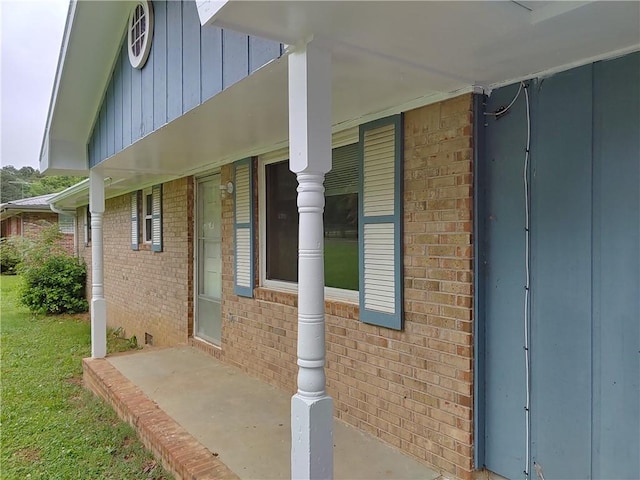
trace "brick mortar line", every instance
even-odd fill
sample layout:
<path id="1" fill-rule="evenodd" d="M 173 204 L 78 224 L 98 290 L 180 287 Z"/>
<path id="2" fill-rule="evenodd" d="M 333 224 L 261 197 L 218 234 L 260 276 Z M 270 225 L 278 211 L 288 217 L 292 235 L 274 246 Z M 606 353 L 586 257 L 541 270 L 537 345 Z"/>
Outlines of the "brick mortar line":
<path id="1" fill-rule="evenodd" d="M 85 387 L 104 400 L 115 410 L 119 417 L 130 424 L 136 431 L 142 442 L 177 480 L 184 479 L 195 480 L 240 479 L 237 475 L 220 460 L 213 456 L 210 451 L 163 411 L 138 388 L 105 359 L 83 359 L 83 377 Z M 181 446 L 174 442 L 179 441 Z"/>

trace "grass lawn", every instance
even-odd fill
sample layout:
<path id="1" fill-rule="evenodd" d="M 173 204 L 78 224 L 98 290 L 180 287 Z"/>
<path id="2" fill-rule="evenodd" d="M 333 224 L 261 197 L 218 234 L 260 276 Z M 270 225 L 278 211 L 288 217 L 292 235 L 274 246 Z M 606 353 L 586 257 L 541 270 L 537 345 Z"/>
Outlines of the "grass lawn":
<path id="1" fill-rule="evenodd" d="M 332 287 L 358 291 L 359 279 L 358 241 L 356 240 L 333 238 L 325 238 L 324 262 L 325 272 L 325 285 Z"/>
<path id="2" fill-rule="evenodd" d="M 19 277 L 1 276 L 0 281 L 1 303 L 1 412 L 1 442 L 0 455 L 2 479 L 172 479 L 144 448 L 129 425 L 119 420 L 111 408 L 81 386 L 81 359 L 90 355 L 90 327 L 85 316 L 36 316 L 16 304 Z"/>

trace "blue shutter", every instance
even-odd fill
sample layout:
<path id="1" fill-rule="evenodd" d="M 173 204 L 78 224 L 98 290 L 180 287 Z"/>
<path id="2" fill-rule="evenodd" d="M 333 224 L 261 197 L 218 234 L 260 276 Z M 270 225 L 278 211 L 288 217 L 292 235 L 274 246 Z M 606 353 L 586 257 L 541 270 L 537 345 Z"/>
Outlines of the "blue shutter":
<path id="1" fill-rule="evenodd" d="M 162 239 L 163 235 L 162 228 L 162 185 L 154 185 L 152 188 L 152 252 L 162 252 L 163 247 L 163 243 Z"/>
<path id="2" fill-rule="evenodd" d="M 360 321 L 401 331 L 403 319 L 402 250 L 402 158 L 403 154 L 402 115 L 398 115 L 361 125 L 359 134 L 360 162 L 359 227 Z"/>
<path id="3" fill-rule="evenodd" d="M 234 167 L 234 177 L 235 181 L 234 196 L 234 294 L 247 297 L 253 297 L 254 275 L 254 246 L 253 212 L 254 208 L 253 201 L 253 164 L 252 159 L 246 159 L 235 162 Z"/>
<path id="4" fill-rule="evenodd" d="M 132 250 L 139 250 L 139 226 L 138 203 L 138 199 L 139 191 L 131 192 L 130 198 L 131 196 L 131 246 Z"/>

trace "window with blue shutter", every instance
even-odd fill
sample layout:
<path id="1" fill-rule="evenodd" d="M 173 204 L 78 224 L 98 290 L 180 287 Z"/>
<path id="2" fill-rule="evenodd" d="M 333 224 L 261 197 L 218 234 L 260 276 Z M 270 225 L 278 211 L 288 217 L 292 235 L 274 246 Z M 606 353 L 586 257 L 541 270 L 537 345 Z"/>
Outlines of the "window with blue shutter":
<path id="1" fill-rule="evenodd" d="M 252 159 L 244 159 L 234 163 L 234 177 L 235 181 L 234 196 L 234 247 L 235 251 L 234 260 L 234 294 L 242 296 L 253 297 L 254 275 L 254 251 L 253 246 L 254 242 L 253 221 L 253 164 Z"/>
<path id="2" fill-rule="evenodd" d="M 153 252 L 162 252 L 163 247 L 162 216 L 162 185 L 154 185 L 152 188 L 152 222 L 151 220 L 152 231 L 151 240 Z"/>
<path id="3" fill-rule="evenodd" d="M 403 314 L 402 257 L 402 116 L 397 115 L 362 125 L 359 134 L 360 156 L 359 248 L 360 262 L 359 273 L 360 321 L 398 330 L 402 329 Z"/>
<path id="4" fill-rule="evenodd" d="M 131 197 L 131 246 L 132 250 L 139 250 L 139 222 L 138 205 L 138 201 L 139 191 L 131 192 L 130 199 Z"/>

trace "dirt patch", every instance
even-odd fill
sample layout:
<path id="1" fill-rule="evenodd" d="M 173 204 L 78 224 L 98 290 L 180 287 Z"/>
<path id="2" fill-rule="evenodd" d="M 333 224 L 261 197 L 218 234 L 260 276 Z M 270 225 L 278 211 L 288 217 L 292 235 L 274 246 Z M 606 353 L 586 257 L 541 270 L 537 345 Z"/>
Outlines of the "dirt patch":
<path id="1" fill-rule="evenodd" d="M 12 455 L 22 461 L 30 463 L 37 462 L 41 460 L 40 450 L 39 449 L 27 447 L 22 449 L 18 450 Z"/>
<path id="2" fill-rule="evenodd" d="M 66 380 L 64 381 L 68 383 L 79 387 L 83 387 L 83 380 L 82 376 L 74 376 L 72 377 L 64 379 Z"/>

